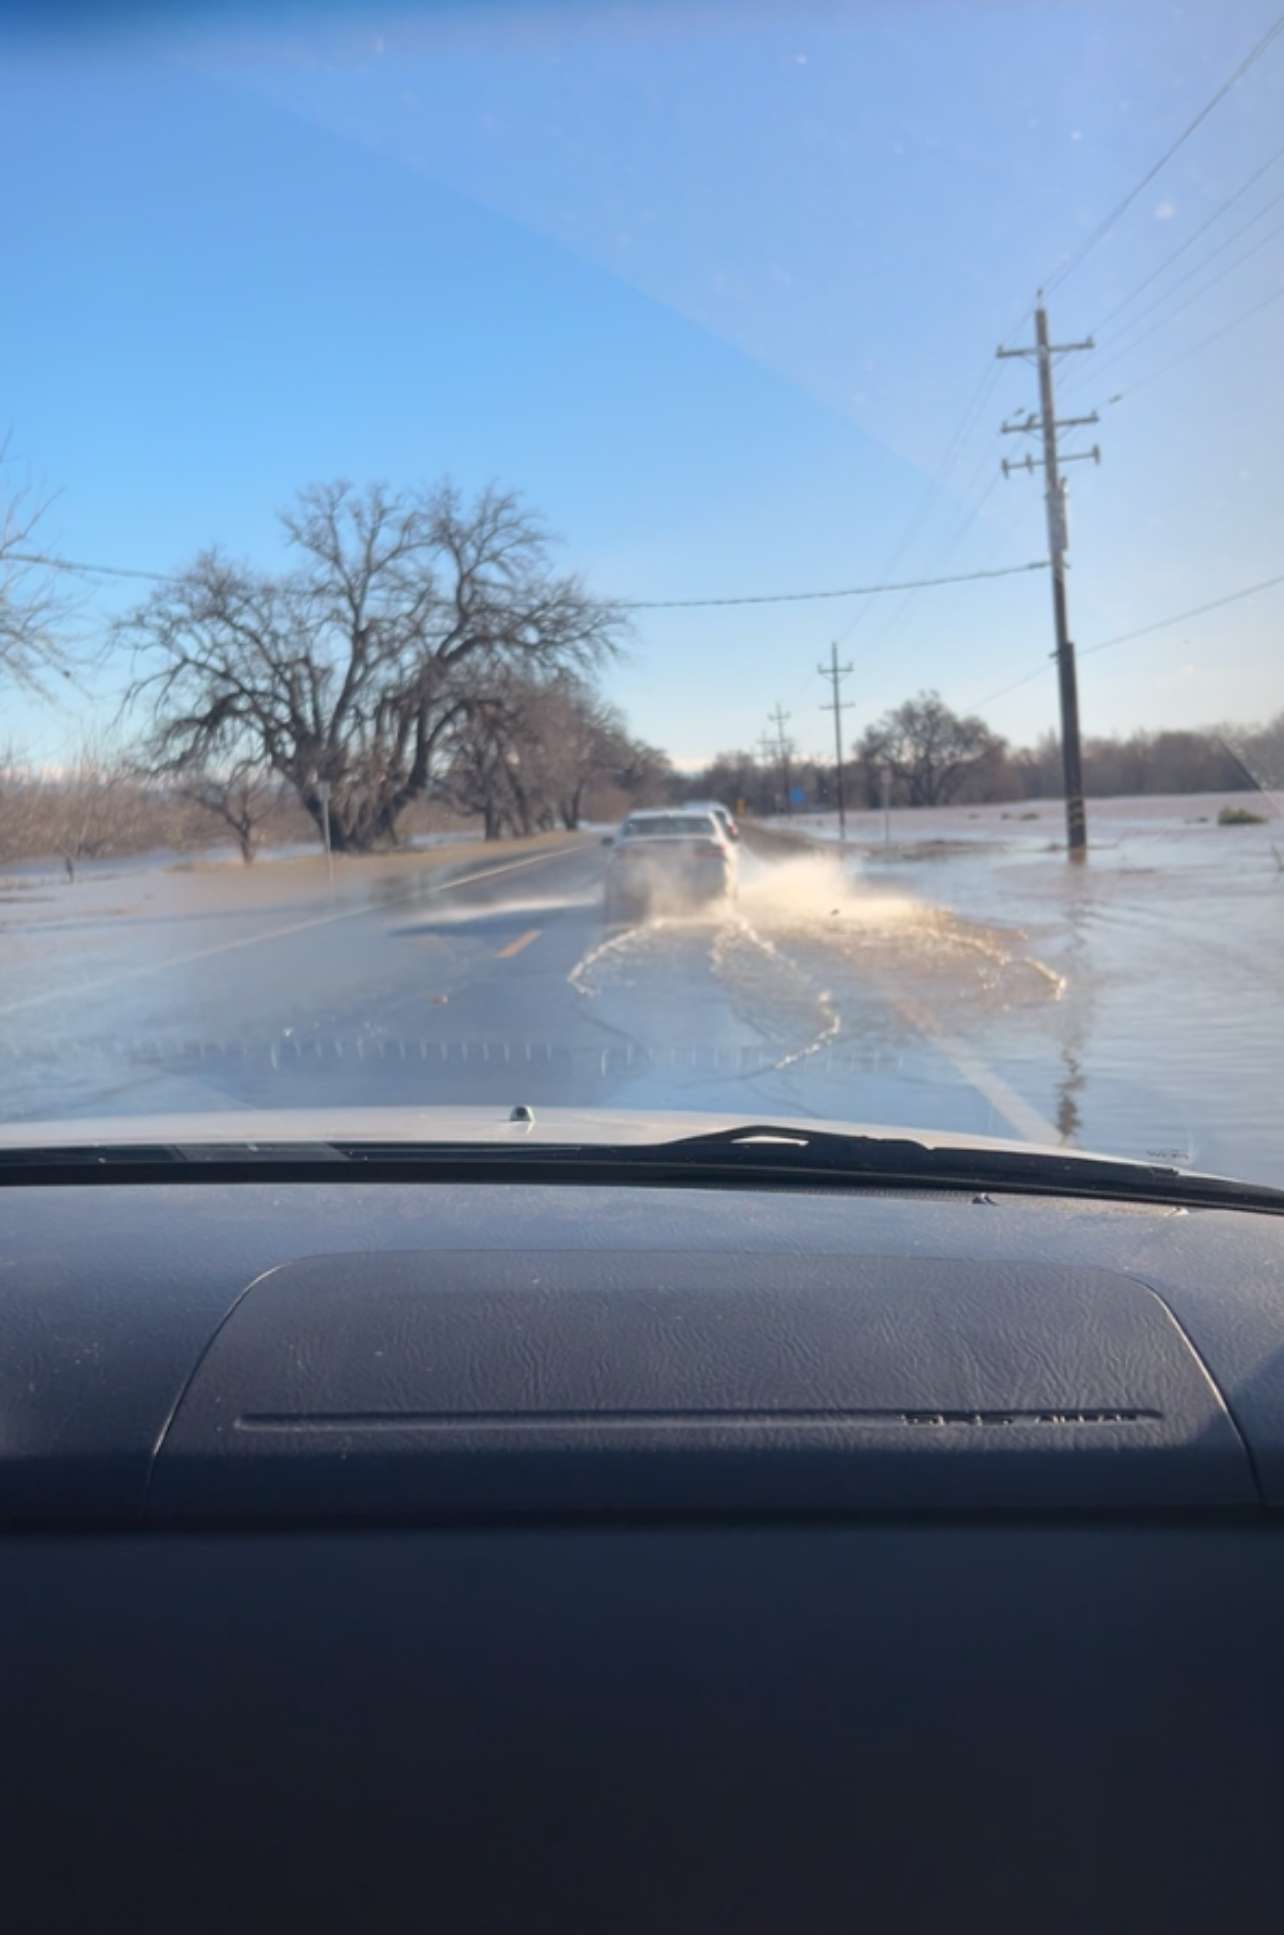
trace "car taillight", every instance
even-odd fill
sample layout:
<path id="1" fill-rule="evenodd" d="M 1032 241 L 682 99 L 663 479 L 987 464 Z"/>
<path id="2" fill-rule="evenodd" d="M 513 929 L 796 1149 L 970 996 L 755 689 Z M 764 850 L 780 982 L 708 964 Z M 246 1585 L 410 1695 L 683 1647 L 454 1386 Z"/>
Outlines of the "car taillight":
<path id="1" fill-rule="evenodd" d="M 722 859 L 722 849 L 716 842 L 702 842 L 697 845 L 697 852 L 701 857 Z"/>

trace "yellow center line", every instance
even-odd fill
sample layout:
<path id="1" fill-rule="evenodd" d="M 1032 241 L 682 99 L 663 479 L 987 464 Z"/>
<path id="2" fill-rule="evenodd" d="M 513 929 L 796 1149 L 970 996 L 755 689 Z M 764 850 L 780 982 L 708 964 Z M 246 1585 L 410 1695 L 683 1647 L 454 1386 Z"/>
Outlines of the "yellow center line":
<path id="1" fill-rule="evenodd" d="M 497 958 L 510 958 L 518 954 L 539 937 L 541 930 L 533 929 L 526 931 L 497 951 Z"/>

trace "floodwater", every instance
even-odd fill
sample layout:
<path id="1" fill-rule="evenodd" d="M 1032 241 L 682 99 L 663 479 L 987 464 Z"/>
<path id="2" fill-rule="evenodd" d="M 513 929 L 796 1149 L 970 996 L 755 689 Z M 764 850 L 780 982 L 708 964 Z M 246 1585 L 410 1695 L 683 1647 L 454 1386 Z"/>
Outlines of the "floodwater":
<path id="1" fill-rule="evenodd" d="M 858 868 L 874 896 L 904 893 L 927 925 L 945 915 L 996 953 L 992 968 L 929 992 L 943 1022 L 1049 1118 L 1065 1141 L 1113 1152 L 1157 1156 L 1284 1185 L 1284 817 L 1271 817 L 1284 803 L 1241 793 L 1089 801 L 1090 854 L 1082 866 L 1067 863 L 1061 802 L 890 814 L 886 845 L 881 814 L 849 815 L 846 865 Z M 1223 806 L 1267 814 L 1263 825 L 1219 826 Z M 794 827 L 820 840 L 837 836 L 831 821 L 798 820 Z M 1019 965 L 1048 978 L 1046 999 L 1012 970 Z"/>
<path id="2" fill-rule="evenodd" d="M 1217 825 L 1219 807 L 1257 804 L 1240 796 L 1093 802 L 1089 860 L 1068 865 L 1059 805 L 896 814 L 852 816 L 846 847 L 830 821 L 795 822 L 790 842 L 746 841 L 738 898 L 694 914 L 608 927 L 601 908 L 605 852 L 595 836 L 516 851 L 465 850 L 435 866 L 412 855 L 339 863 L 333 884 L 320 856 L 255 867 L 148 868 L 66 884 L 54 878 L 0 881 L 0 1116 L 26 1120 L 232 1108 L 492 1104 L 716 1111 L 765 1121 L 783 1116 L 1008 1136 L 1171 1160 L 1284 1185 L 1284 1029 L 1281 1025 L 1284 827 Z"/>

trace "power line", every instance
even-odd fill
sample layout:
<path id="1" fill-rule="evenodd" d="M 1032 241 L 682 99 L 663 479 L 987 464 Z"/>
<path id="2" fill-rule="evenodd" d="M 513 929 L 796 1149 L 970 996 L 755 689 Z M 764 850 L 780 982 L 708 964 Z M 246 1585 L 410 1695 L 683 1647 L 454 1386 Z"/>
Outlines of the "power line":
<path id="1" fill-rule="evenodd" d="M 998 377 L 993 365 L 987 365 L 983 370 L 921 499 L 913 511 L 900 538 L 889 554 L 885 570 L 889 572 L 896 568 L 923 526 L 938 499 L 971 431 L 979 420 Z M 866 613 L 862 606 L 836 642 L 841 643 L 853 633 Z"/>
<path id="2" fill-rule="evenodd" d="M 999 471 L 993 471 L 985 488 L 975 500 L 939 553 L 939 561 L 943 565 L 958 552 L 965 537 L 982 512 L 1001 479 Z M 907 615 L 914 606 L 915 594 L 911 590 L 892 608 L 884 624 L 874 633 L 870 643 L 871 650 L 877 651 L 903 629 Z M 969 481 L 963 494 L 964 500 L 970 497 L 982 475 L 991 471 L 992 460 L 988 453 L 981 460 Z"/>
<path id="3" fill-rule="evenodd" d="M 998 381 L 998 370 L 989 360 L 950 441 L 937 476 L 918 512 L 914 515 L 888 569 L 892 569 L 918 530 L 943 487 L 952 465 L 958 460 Z M 996 480 L 990 484 L 966 514 L 961 525 L 938 554 L 941 565 L 956 554 L 964 536 L 983 507 Z M 909 586 L 907 595 L 892 611 L 873 641 L 875 646 L 881 644 L 898 629 L 914 603 L 914 593 L 919 587 Z M 976 468 L 961 494 L 964 503 L 971 499 L 977 483 L 990 467 L 986 456 Z M 1024 305 L 1004 334 L 1011 335 L 1031 318 L 1032 310 Z M 854 621 L 839 634 L 840 643 L 850 637 L 867 609 L 862 607 Z"/>
<path id="4" fill-rule="evenodd" d="M 1093 653 L 1136 640 L 1157 631 L 1216 610 L 1284 583 L 1284 573 L 1272 577 L 1140 628 L 1099 642 L 1082 649 L 1086 653 Z"/>
<path id="5" fill-rule="evenodd" d="M 1284 30 L 1284 15 L 1280 15 L 1235 69 L 1158 159 L 1133 187 L 1071 254 L 1065 263 L 1045 280 L 1044 289 L 1050 293 L 1071 274 L 1110 231 L 1167 164 Z"/>
<path id="6" fill-rule="evenodd" d="M 1126 357 L 1228 276 L 1241 267 L 1284 230 L 1284 224 L 1277 224 L 1232 263 L 1195 289 L 1167 315 L 1162 316 L 1130 341 L 1113 351 L 1099 368 L 1091 373 L 1098 375 Z M 1151 314 L 1150 309 L 1142 314 Z"/>
<path id="7" fill-rule="evenodd" d="M 873 595 L 1000 578 L 1048 568 L 1046 560 L 1035 560 L 1027 563 L 946 576 L 871 584 L 842 588 L 766 594 L 745 594 L 665 600 L 605 600 L 619 610 L 627 611 L 700 608 L 801 602 Z M 59 558 L 10 553 L 11 561 L 41 566 L 47 569 L 87 575 L 147 580 L 165 584 L 178 583 L 181 574 L 81 562 Z"/>
<path id="8" fill-rule="evenodd" d="M 1181 612 L 1079 649 L 1079 656 L 1100 652 L 1144 637 L 1284 584 L 1284 572 Z M 984 709 L 1046 674 L 1047 664 L 1041 664 L 1011 683 L 975 703 L 978 709 Z"/>
<path id="9" fill-rule="evenodd" d="M 1010 694 L 1044 676 L 1049 666 L 1055 662 L 1055 654 L 1048 654 L 1047 664 L 1043 664 L 983 699 L 975 702 L 977 709 L 982 710 L 996 703 Z"/>
<path id="10" fill-rule="evenodd" d="M 984 490 L 974 503 L 948 542 L 945 556 L 950 556 L 956 551 L 980 515 L 999 482 L 1001 473 L 996 470 L 991 474 Z M 977 482 L 982 471 L 990 469 L 990 460 L 987 453 L 978 467 Z"/>
<path id="11" fill-rule="evenodd" d="M 1095 337 L 1192 246 L 1284 156 L 1282 145 L 1231 194 L 1225 198 L 1197 228 L 1123 297 L 1089 333 Z"/>
<path id="12" fill-rule="evenodd" d="M 666 600 L 612 601 L 618 609 L 627 611 L 677 609 L 776 604 L 836 599 L 936 587 L 1011 576 L 1049 568 L 1046 560 L 1035 560 L 1027 563 L 953 575 L 833 589 L 765 594 L 751 594 Z"/>
<path id="13" fill-rule="evenodd" d="M 1284 200 L 1284 191 L 1281 191 L 1253 215 L 1250 219 L 1235 230 L 1128 322 L 1125 328 L 1130 330 L 1162 308 L 1178 290 L 1184 287 L 1222 253 Z M 1205 286 L 1211 287 L 1252 255 L 1269 240 L 1281 231 L 1278 223 L 1234 264 L 1224 270 Z"/>
<path id="14" fill-rule="evenodd" d="M 161 583 L 172 583 L 177 581 L 178 574 L 157 572 L 143 569 L 93 564 L 36 554 L 10 553 L 13 561 L 42 567 L 49 570 L 87 575 L 151 581 Z"/>
<path id="15" fill-rule="evenodd" d="M 1166 375 L 1186 361 L 1189 357 L 1210 346 L 1284 297 L 1284 283 L 1241 313 L 1180 352 L 1166 364 L 1134 380 L 1126 389 L 1106 399 L 1106 406 L 1115 404 Z"/>

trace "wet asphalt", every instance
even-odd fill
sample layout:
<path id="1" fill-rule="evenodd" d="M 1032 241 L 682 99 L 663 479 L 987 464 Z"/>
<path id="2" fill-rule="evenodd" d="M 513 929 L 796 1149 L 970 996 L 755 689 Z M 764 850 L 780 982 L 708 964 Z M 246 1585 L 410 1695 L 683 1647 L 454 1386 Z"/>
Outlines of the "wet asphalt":
<path id="1" fill-rule="evenodd" d="M 714 1110 L 757 1118 L 791 1114 L 1027 1136 L 1055 1132 L 1032 1100 L 906 1021 L 885 988 L 849 974 L 841 986 L 821 941 L 779 944 L 736 909 L 608 928 L 601 909 L 605 850 L 591 835 L 570 847 L 511 859 L 478 854 L 444 878 L 440 868 L 372 883 L 370 891 L 331 900 L 319 871 L 316 891 L 285 906 L 203 907 L 199 893 L 180 906 L 114 907 L 86 895 L 83 918 L 42 924 L 38 905 L 0 931 L 0 1108 L 10 1121 L 203 1109 L 462 1105 Z M 770 907 L 773 860 L 746 851 L 742 865 L 757 908 Z"/>

